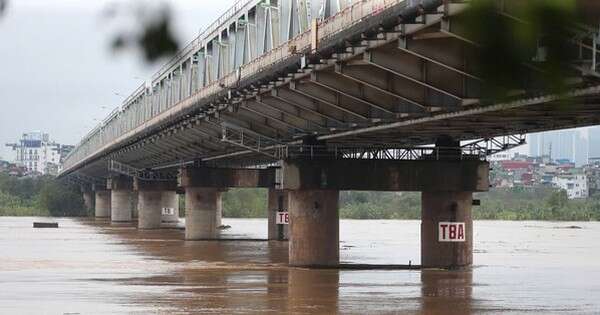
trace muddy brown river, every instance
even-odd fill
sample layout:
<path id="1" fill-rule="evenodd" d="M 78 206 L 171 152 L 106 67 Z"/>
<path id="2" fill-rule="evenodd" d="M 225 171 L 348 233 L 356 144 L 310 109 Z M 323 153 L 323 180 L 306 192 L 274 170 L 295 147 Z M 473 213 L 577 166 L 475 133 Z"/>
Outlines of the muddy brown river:
<path id="1" fill-rule="evenodd" d="M 514 222 L 475 222 L 474 237 L 475 265 L 471 271 L 461 272 L 406 270 L 315 270 L 287 267 L 287 243 L 260 241 L 266 237 L 266 219 L 223 219 L 232 229 L 222 232 L 223 241 L 183 241 L 183 230 L 138 231 L 131 225 L 112 226 L 105 222 L 75 219 L 57 219 L 59 229 L 32 229 L 32 222 L 45 219 L 0 217 L 0 314 L 337 314 L 600 314 L 600 223 Z M 363 221 L 341 220 L 341 259 L 344 264 L 419 264 L 419 221 Z"/>

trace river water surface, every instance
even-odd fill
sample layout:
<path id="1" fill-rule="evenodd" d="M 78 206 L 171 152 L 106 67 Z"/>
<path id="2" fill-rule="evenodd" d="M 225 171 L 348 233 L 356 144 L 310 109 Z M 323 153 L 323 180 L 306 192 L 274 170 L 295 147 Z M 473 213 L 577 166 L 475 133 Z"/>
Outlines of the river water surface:
<path id="1" fill-rule="evenodd" d="M 138 231 L 133 225 L 112 226 L 102 221 L 74 219 L 57 219 L 59 229 L 32 229 L 32 222 L 49 219 L 0 217 L 0 314 L 278 314 L 282 313 L 313 314 L 600 314 L 600 223 L 510 222 L 474 222 L 474 266 L 472 271 L 460 272 L 405 270 L 314 270 L 287 267 L 287 243 L 259 241 L 266 237 L 266 219 L 223 219 L 231 228 L 220 235 L 227 241 L 183 241 L 183 230 Z M 363 221 L 341 220 L 341 259 L 343 263 L 374 264 L 419 264 L 419 221 Z M 575 224 L 581 229 L 568 228 Z"/>

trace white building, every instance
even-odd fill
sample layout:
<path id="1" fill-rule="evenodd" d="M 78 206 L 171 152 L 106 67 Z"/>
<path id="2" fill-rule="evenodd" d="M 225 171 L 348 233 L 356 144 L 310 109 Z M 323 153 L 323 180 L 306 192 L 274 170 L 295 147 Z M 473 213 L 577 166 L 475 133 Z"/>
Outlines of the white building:
<path id="1" fill-rule="evenodd" d="M 8 144 L 16 153 L 15 163 L 26 168 L 28 173 L 35 174 L 50 174 L 54 175 L 59 171 L 61 163 L 61 155 L 64 155 L 64 147 L 71 147 L 69 146 L 62 146 L 56 142 L 50 141 L 50 138 L 48 134 L 37 131 L 33 132 L 25 133 L 19 141 L 18 143 Z"/>
<path id="2" fill-rule="evenodd" d="M 553 178 L 552 182 L 555 186 L 564 190 L 567 192 L 568 199 L 572 199 L 587 198 L 589 194 L 587 180 L 587 176 L 582 174 L 572 174 L 568 175 L 558 175 Z"/>

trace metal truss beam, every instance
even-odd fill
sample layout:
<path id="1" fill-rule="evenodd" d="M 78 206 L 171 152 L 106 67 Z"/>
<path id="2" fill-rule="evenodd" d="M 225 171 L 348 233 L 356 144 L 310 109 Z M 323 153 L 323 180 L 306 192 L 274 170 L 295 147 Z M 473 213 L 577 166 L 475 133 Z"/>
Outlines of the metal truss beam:
<path id="1" fill-rule="evenodd" d="M 367 78 L 361 78 L 357 76 L 344 71 L 347 65 L 343 64 L 338 64 L 335 69 L 336 73 L 344 77 L 362 85 L 370 88 L 390 96 L 407 103 L 415 107 L 426 111 L 430 111 L 436 107 L 429 106 L 413 100 L 399 94 L 393 91 L 387 87 L 383 87 L 375 84 L 376 83 L 369 82 Z M 404 109 L 402 112 L 409 113 L 415 113 Z M 421 110 L 416 112 L 422 112 Z"/>
<path id="2" fill-rule="evenodd" d="M 322 96 L 316 95 L 301 88 L 296 82 L 292 81 L 289 86 L 289 89 L 299 94 L 312 99 L 320 103 L 331 107 L 341 111 L 354 117 L 365 121 L 369 121 L 372 119 L 367 114 L 363 114 L 349 109 L 345 107 L 340 104 L 340 94 L 334 94 L 333 97 L 336 101 L 331 101 L 323 98 Z M 332 93 L 325 93 L 330 95 Z"/>

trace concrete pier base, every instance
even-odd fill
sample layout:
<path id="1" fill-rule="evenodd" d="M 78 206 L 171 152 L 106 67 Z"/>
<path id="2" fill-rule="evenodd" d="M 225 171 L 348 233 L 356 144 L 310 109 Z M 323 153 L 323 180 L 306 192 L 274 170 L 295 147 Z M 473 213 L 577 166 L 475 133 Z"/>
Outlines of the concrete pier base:
<path id="1" fill-rule="evenodd" d="M 288 203 L 289 205 L 288 191 L 282 190 L 273 189 L 269 189 L 268 194 L 268 240 L 277 240 L 281 241 L 289 239 L 289 225 L 276 225 L 276 218 L 277 212 L 286 212 L 289 210 Z"/>
<path id="2" fill-rule="evenodd" d="M 138 196 L 138 227 L 141 229 L 155 229 L 159 228 L 162 222 L 169 223 L 178 222 L 179 218 L 179 198 L 176 191 L 178 183 L 174 180 L 168 181 L 169 180 L 153 181 L 136 178 L 133 183 L 133 187 Z"/>
<path id="3" fill-rule="evenodd" d="M 294 266 L 316 267 L 321 266 L 335 266 L 339 264 L 339 190 L 291 190 L 289 194 L 289 209 L 290 215 L 289 238 L 289 265 Z"/>
<path id="4" fill-rule="evenodd" d="M 472 207 L 472 192 L 422 192 L 422 199 L 421 247 L 421 263 L 424 268 L 438 268 L 459 269 L 471 266 L 473 261 L 473 223 L 471 211 Z M 444 234 L 447 230 L 444 227 L 440 227 L 440 222 L 444 223 L 449 222 L 460 222 L 464 223 L 464 240 L 456 241 L 443 241 L 440 237 L 440 233 Z"/>
<path id="5" fill-rule="evenodd" d="M 111 194 L 111 222 L 128 222 L 132 221 L 135 198 L 136 195 L 133 190 L 133 181 L 131 178 L 124 176 L 117 176 L 107 179 L 107 186 L 110 190 Z"/>
<path id="6" fill-rule="evenodd" d="M 139 210 L 138 215 L 138 228 L 143 229 L 156 229 L 160 228 L 161 223 L 162 211 L 162 205 L 163 193 L 159 191 L 140 191 L 138 194 L 139 198 L 139 202 L 138 207 Z"/>
<path id="7" fill-rule="evenodd" d="M 111 222 L 128 222 L 132 221 L 132 216 L 133 212 L 132 205 L 132 190 L 111 190 Z"/>
<path id="8" fill-rule="evenodd" d="M 139 216 L 139 196 L 137 191 L 132 191 L 131 198 L 132 220 L 133 219 L 137 219 Z"/>
<path id="9" fill-rule="evenodd" d="M 87 211 L 91 211 L 94 210 L 94 198 L 95 200 L 94 192 L 92 191 L 83 191 L 82 194 L 85 208 Z"/>
<path id="10" fill-rule="evenodd" d="M 111 215 L 111 192 L 107 190 L 96 190 L 95 193 L 95 218 L 109 218 Z"/>
<path id="11" fill-rule="evenodd" d="M 217 228 L 221 226 L 222 226 L 222 220 L 223 206 L 222 197 L 223 191 L 219 191 L 217 197 L 217 209 L 215 217 L 215 225 Z"/>
<path id="12" fill-rule="evenodd" d="M 162 191 L 161 210 L 161 221 L 167 223 L 174 223 L 179 221 L 179 197 L 175 191 Z M 172 214 L 162 213 L 162 208 L 174 209 Z"/>
<path id="13" fill-rule="evenodd" d="M 217 221 L 218 205 L 221 194 L 218 188 L 190 187 L 185 187 L 186 215 L 185 240 L 194 240 L 217 239 Z"/>

